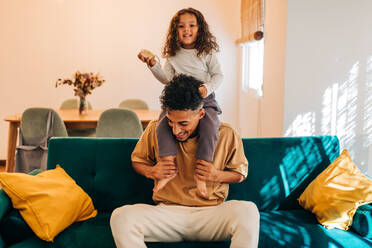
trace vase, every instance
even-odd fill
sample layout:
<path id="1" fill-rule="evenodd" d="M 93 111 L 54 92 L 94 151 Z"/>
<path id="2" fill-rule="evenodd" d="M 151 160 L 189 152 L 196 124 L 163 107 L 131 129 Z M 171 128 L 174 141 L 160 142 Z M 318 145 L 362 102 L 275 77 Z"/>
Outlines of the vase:
<path id="1" fill-rule="evenodd" d="M 82 115 L 87 114 L 88 108 L 88 102 L 87 102 L 85 97 L 80 97 L 79 108 L 79 114 Z"/>

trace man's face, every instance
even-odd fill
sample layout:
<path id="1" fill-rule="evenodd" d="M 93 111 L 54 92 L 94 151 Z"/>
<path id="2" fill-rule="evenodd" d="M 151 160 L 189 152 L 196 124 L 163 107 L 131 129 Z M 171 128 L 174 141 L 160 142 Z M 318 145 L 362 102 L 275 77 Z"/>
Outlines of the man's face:
<path id="1" fill-rule="evenodd" d="M 204 117 L 205 113 L 204 109 L 203 108 L 199 110 L 181 110 L 167 111 L 167 113 L 168 123 L 171 128 L 174 135 L 178 141 L 185 141 L 193 134 L 197 127 L 200 119 Z"/>

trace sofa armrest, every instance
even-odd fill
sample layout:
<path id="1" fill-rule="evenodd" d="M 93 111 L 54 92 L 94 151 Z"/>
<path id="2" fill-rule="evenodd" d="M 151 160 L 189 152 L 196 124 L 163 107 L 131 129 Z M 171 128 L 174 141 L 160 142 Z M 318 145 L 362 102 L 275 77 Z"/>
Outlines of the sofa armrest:
<path id="1" fill-rule="evenodd" d="M 2 188 L 0 191 L 0 222 L 2 221 L 5 215 L 9 213 L 12 208 L 12 205 L 10 199 L 6 194 Z M 2 236 L 0 234 L 0 248 L 2 248 L 6 247 L 5 243 L 3 240 Z"/>
<path id="2" fill-rule="evenodd" d="M 351 227 L 354 231 L 363 237 L 370 239 L 372 239 L 372 204 L 367 204 L 359 207 L 354 215 L 353 220 Z"/>
<path id="3" fill-rule="evenodd" d="M 6 245 L 1 236 L 0 237 L 0 248 L 5 248 L 6 246 Z"/>
<path id="4" fill-rule="evenodd" d="M 0 194 L 0 221 L 2 221 L 3 217 L 11 210 L 12 206 L 10 199 L 6 194 L 3 189 L 1 189 Z"/>
<path id="5" fill-rule="evenodd" d="M 0 192 L 0 223 L 3 219 L 13 208 L 12 204 L 10 199 L 3 189 L 1 189 Z M 0 233 L 0 248 L 5 248 L 6 246 L 6 245 Z M 36 175 L 43 171 L 40 171 L 42 170 L 36 169 L 29 173 L 29 175 Z"/>

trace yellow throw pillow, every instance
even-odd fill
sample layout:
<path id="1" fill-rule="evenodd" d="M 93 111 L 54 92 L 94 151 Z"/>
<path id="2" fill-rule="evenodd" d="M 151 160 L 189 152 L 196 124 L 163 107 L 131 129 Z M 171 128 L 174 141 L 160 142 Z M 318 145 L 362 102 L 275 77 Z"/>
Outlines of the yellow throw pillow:
<path id="1" fill-rule="evenodd" d="M 315 214 L 318 221 L 327 228 L 337 228 L 347 230 L 352 223 L 352 220 L 357 208 L 362 205 L 367 204 L 372 202 L 372 180 L 365 176 L 357 167 L 353 162 L 346 148 L 337 159 L 312 181 L 301 195 L 298 200 L 301 206 Z"/>
<path id="2" fill-rule="evenodd" d="M 11 199 L 14 208 L 19 209 L 20 213 L 25 221 L 39 238 L 48 241 L 53 241 L 54 237 L 70 225 L 76 221 L 82 221 L 96 216 L 97 212 L 90 197 L 75 182 L 58 164 L 55 169 L 42 172 L 35 176 L 22 173 L 0 173 L 0 183 L 6 193 Z"/>

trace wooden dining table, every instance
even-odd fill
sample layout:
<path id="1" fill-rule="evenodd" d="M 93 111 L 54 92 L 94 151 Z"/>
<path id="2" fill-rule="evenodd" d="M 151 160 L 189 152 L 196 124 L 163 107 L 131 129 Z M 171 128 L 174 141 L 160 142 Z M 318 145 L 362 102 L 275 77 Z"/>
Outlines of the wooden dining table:
<path id="1" fill-rule="evenodd" d="M 86 114 L 79 114 L 78 110 L 74 109 L 72 110 L 55 110 L 61 117 L 65 124 L 66 128 L 70 129 L 93 128 L 97 127 L 98 120 L 100 116 L 104 110 L 88 110 Z M 17 113 L 9 116 L 4 119 L 5 121 L 9 122 L 8 141 L 7 153 L 6 168 L 5 170 L 8 172 L 14 172 L 15 160 L 15 154 L 17 142 L 18 133 L 18 129 L 20 124 L 22 113 Z M 133 110 L 138 116 L 141 122 L 144 130 L 150 121 L 158 118 L 161 110 Z"/>

